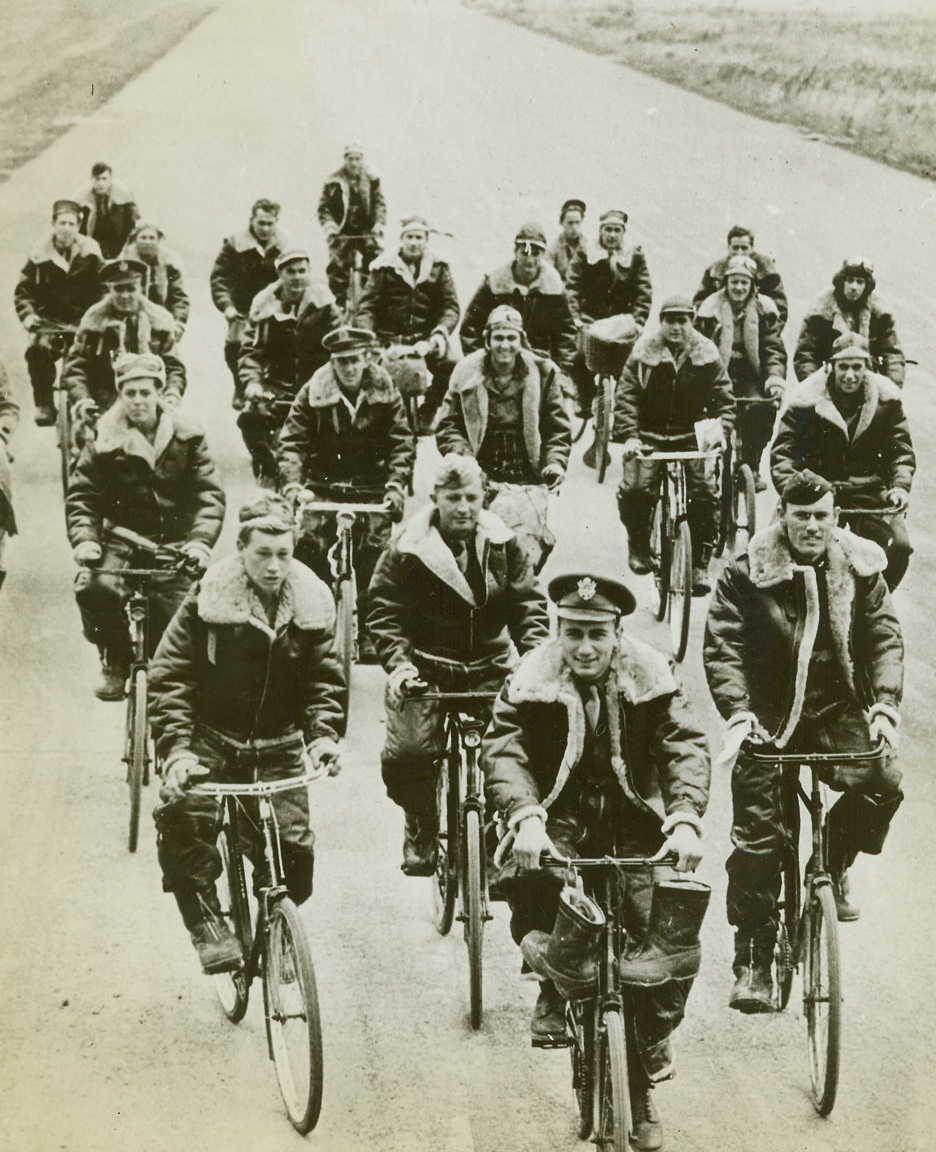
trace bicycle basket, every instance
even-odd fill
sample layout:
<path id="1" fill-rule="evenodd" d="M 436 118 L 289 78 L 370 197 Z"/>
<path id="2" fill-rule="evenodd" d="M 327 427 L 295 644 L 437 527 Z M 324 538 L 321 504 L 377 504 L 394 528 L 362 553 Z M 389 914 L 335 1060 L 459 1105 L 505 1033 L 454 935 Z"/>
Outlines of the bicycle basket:
<path id="1" fill-rule="evenodd" d="M 640 331 L 632 315 L 618 314 L 595 322 L 581 330 L 582 351 L 589 371 L 595 374 L 620 376 L 635 341 Z"/>
<path id="2" fill-rule="evenodd" d="M 428 374 L 424 358 L 411 350 L 401 350 L 391 347 L 386 350 L 383 357 L 383 365 L 400 393 L 404 395 L 423 395 L 428 387 Z"/>

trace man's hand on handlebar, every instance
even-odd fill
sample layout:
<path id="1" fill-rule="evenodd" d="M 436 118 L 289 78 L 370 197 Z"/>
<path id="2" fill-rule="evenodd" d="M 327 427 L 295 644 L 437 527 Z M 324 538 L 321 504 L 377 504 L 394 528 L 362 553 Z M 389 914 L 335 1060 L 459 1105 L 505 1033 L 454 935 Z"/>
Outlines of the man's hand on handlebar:
<path id="1" fill-rule="evenodd" d="M 623 456 L 625 460 L 643 455 L 645 451 L 645 447 L 641 441 L 635 437 L 631 437 L 624 442 L 623 447 Z"/>
<path id="2" fill-rule="evenodd" d="M 81 424 L 90 427 L 94 425 L 100 414 L 100 410 L 98 405 L 92 398 L 84 398 L 77 401 L 74 406 L 73 413 L 75 420 Z"/>
<path id="3" fill-rule="evenodd" d="M 898 729 L 891 717 L 881 712 L 872 717 L 869 726 L 870 737 L 875 744 L 879 744 L 884 740 L 891 755 L 896 754 L 899 743 Z"/>
<path id="4" fill-rule="evenodd" d="M 901 511 L 905 511 L 909 504 L 909 492 L 902 488 L 894 488 L 887 493 L 887 503 Z"/>
<path id="5" fill-rule="evenodd" d="M 102 557 L 102 548 L 96 541 L 84 541 L 76 545 L 73 551 L 73 558 L 76 564 L 81 567 L 89 567 L 99 563 Z"/>
<path id="6" fill-rule="evenodd" d="M 660 860 L 670 853 L 675 854 L 678 858 L 674 866 L 676 872 L 690 872 L 695 871 L 701 861 L 703 853 L 701 839 L 695 827 L 688 823 L 678 823 L 674 827 L 658 853 L 652 859 Z"/>
<path id="7" fill-rule="evenodd" d="M 192 756 L 184 756 L 173 761 L 165 768 L 159 794 L 161 800 L 165 803 L 171 803 L 183 799 L 188 787 L 199 779 L 207 777 L 211 771 Z"/>
<path id="8" fill-rule="evenodd" d="M 560 464 L 552 463 L 545 466 L 542 470 L 542 477 L 550 491 L 554 491 L 558 490 L 564 480 L 565 474 L 564 470 Z"/>
<path id="9" fill-rule="evenodd" d="M 327 767 L 328 776 L 337 776 L 341 769 L 341 750 L 337 742 L 328 736 L 320 736 L 311 741 L 308 747 L 308 753 L 314 768 Z"/>
<path id="10" fill-rule="evenodd" d="M 541 869 L 540 858 L 543 853 L 559 858 L 559 854 L 547 833 L 544 821 L 540 815 L 533 815 L 521 820 L 517 826 L 512 848 L 513 855 L 521 871 L 533 871 Z"/>
<path id="11" fill-rule="evenodd" d="M 395 486 L 388 486 L 384 493 L 383 503 L 389 513 L 391 521 L 398 524 L 402 519 L 405 505 L 405 495 L 400 489 Z"/>
<path id="12" fill-rule="evenodd" d="M 396 666 L 389 674 L 387 682 L 387 698 L 392 707 L 399 709 L 407 696 L 413 694 L 410 690 L 423 683 L 420 678 L 419 670 L 411 662 Z"/>

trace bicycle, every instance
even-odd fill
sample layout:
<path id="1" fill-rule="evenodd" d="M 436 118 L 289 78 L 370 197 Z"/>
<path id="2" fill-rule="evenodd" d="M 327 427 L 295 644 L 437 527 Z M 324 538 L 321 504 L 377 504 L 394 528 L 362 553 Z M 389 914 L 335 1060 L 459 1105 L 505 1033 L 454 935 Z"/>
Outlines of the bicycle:
<path id="1" fill-rule="evenodd" d="M 743 552 L 756 530 L 756 483 L 753 468 L 742 460 L 743 453 L 740 426 L 735 426 L 728 449 L 722 474 L 721 501 L 721 518 L 715 555 L 720 558 L 727 547 L 738 552 Z M 775 402 L 771 399 L 760 397 L 735 397 L 736 406 L 770 406 L 776 408 Z"/>
<path id="2" fill-rule="evenodd" d="M 807 1039 L 812 1100 L 818 1115 L 828 1117 L 835 1103 L 840 1066 L 843 995 L 837 913 L 828 863 L 822 771 L 827 766 L 867 763 L 882 758 L 887 749 L 883 741 L 868 753 L 780 753 L 751 742 L 747 750 L 753 759 L 781 769 L 781 805 L 785 829 L 779 905 L 780 923 L 774 957 L 775 1011 L 784 1011 L 790 999 L 794 972 L 802 967 L 804 1015 L 807 1023 Z M 804 875 L 799 864 L 800 813 L 799 800 L 810 816 L 812 854 Z M 801 784 L 800 773 L 806 767 L 811 773 L 809 792 Z"/>
<path id="3" fill-rule="evenodd" d="M 372 233 L 359 234 L 336 235 L 336 239 L 343 242 L 339 259 L 348 272 L 348 285 L 343 306 L 346 324 L 353 326 L 359 309 L 367 274 L 364 268 L 365 253 L 360 242 L 370 241 L 376 242 L 376 236 Z M 350 249 L 350 264 L 348 264 L 347 256 Z"/>
<path id="4" fill-rule="evenodd" d="M 419 413 L 422 399 L 429 387 L 431 378 L 426 363 L 426 342 L 418 342 L 412 345 L 394 342 L 386 346 L 381 353 L 380 363 L 387 371 L 401 395 L 409 426 L 414 435 L 418 435 Z M 412 480 L 409 487 L 412 496 Z"/>
<path id="5" fill-rule="evenodd" d="M 130 594 L 125 603 L 125 610 L 128 617 L 132 652 L 128 684 L 123 760 L 126 766 L 130 803 L 128 839 L 128 851 L 133 853 L 137 850 L 142 788 L 148 784 L 156 756 L 151 752 L 147 697 L 148 682 L 149 582 L 153 579 L 171 572 L 185 573 L 194 579 L 201 575 L 203 568 L 174 545 L 158 545 L 130 530 L 116 525 L 107 529 L 110 536 L 133 546 L 136 551 L 153 557 L 153 567 L 93 568 L 96 573 L 118 577 L 127 581 L 130 586 Z"/>
<path id="6" fill-rule="evenodd" d="M 449 933 L 456 918 L 462 922 L 469 961 L 470 1022 L 473 1030 L 480 1028 L 483 1011 L 483 946 L 484 924 L 490 919 L 487 868 L 484 790 L 478 752 L 487 722 L 486 707 L 496 698 L 496 693 L 480 691 L 442 692 L 431 690 L 422 682 L 417 682 L 404 695 L 404 704 L 416 701 L 438 701 L 446 703 L 446 751 L 441 761 L 437 785 L 437 805 L 440 821 L 436 866 L 432 879 L 433 916 L 436 929 L 443 936 Z"/>
<path id="7" fill-rule="evenodd" d="M 692 547 L 688 516 L 688 485 L 686 467 L 692 461 L 713 460 L 721 456 L 721 449 L 706 451 L 656 451 L 640 454 L 640 460 L 663 463 L 658 492 L 651 521 L 650 548 L 655 594 L 652 610 L 658 621 L 669 620 L 671 644 L 675 660 L 682 661 L 687 652 L 692 594 Z"/>
<path id="8" fill-rule="evenodd" d="M 56 377 L 53 386 L 54 405 L 56 412 L 56 436 L 60 459 L 60 469 L 63 494 L 67 496 L 70 484 L 70 478 L 81 447 L 76 444 L 68 392 L 63 383 L 63 367 L 77 331 L 77 326 L 44 321 L 39 327 L 33 330 L 33 334 L 41 338 L 56 356 L 57 362 Z"/>
<path id="9" fill-rule="evenodd" d="M 604 482 L 609 461 L 608 447 L 612 437 L 614 418 L 614 400 L 617 381 L 623 370 L 639 330 L 632 316 L 625 313 L 587 324 L 579 330 L 579 342 L 588 370 L 595 374 L 596 391 L 592 408 L 595 432 L 594 465 L 598 482 Z"/>
<path id="10" fill-rule="evenodd" d="M 606 919 L 598 949 L 598 978 L 595 992 L 581 999 L 569 1000 L 566 1010 L 569 1037 L 543 1047 L 570 1047 L 572 1082 L 579 1117 L 578 1134 L 584 1141 L 594 1132 L 593 1143 L 607 1152 L 629 1152 L 633 1122 L 629 1072 L 629 1055 L 635 1048 L 634 1028 L 626 988 L 617 977 L 626 942 L 620 878 L 625 871 L 672 866 L 676 859 L 672 854 L 657 860 L 649 857 L 604 857 L 561 859 L 543 855 L 541 866 L 573 873 L 577 887 L 584 888 L 582 873 L 589 874 L 588 890 L 603 910 Z"/>
<path id="11" fill-rule="evenodd" d="M 268 1054 L 274 1065 L 280 1090 L 290 1123 L 304 1136 L 315 1127 L 320 1114 L 323 1090 L 323 1055 L 320 1013 L 314 969 L 308 938 L 298 908 L 288 894 L 284 881 L 279 828 L 271 799 L 275 794 L 305 786 L 323 776 L 325 768 L 283 780 L 247 783 L 197 783 L 187 790 L 189 795 L 214 797 L 223 803 L 223 817 L 218 839 L 223 871 L 217 885 L 222 915 L 241 944 L 244 962 L 234 970 L 212 974 L 215 991 L 225 1017 L 237 1024 L 246 1014 L 251 983 L 261 975 Z M 257 826 L 245 806 L 246 799 L 256 799 L 268 882 L 259 887 L 256 926 L 252 921 L 244 869 L 241 821 Z"/>

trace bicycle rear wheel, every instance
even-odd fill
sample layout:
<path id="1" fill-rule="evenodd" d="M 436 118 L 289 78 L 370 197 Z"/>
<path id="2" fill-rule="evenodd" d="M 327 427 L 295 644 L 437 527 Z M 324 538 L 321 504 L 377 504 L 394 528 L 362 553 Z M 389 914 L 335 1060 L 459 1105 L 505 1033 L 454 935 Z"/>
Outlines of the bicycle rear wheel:
<path id="1" fill-rule="evenodd" d="M 483 940 L 485 915 L 483 892 L 484 879 L 482 869 L 483 833 L 479 813 L 470 807 L 465 813 L 464 834 L 464 860 L 463 883 L 464 933 L 469 956 L 470 998 L 470 1020 L 472 1029 L 478 1029 L 481 1025 L 483 1009 Z"/>
<path id="2" fill-rule="evenodd" d="M 252 926 L 242 857 L 238 848 L 236 829 L 226 822 L 222 827 L 218 843 L 223 872 L 216 883 L 216 888 L 222 915 L 240 942 L 246 963 L 251 954 L 252 942 Z M 248 984 L 244 966 L 237 970 L 214 973 L 212 977 L 216 994 L 226 1017 L 233 1023 L 238 1023 L 244 1016 L 248 1003 Z"/>
<path id="3" fill-rule="evenodd" d="M 572 1083 L 579 1120 L 577 1132 L 580 1139 L 585 1140 L 591 1135 L 594 1123 L 594 1053 L 595 1031 L 595 1001 L 571 1001 L 566 1009 L 572 1043 L 570 1047 L 572 1070 Z"/>
<path id="4" fill-rule="evenodd" d="M 63 493 L 66 497 L 69 492 L 72 461 L 72 426 L 68 392 L 64 387 L 58 387 L 56 398 L 57 410 L 56 415 L 57 437 L 60 456 L 60 465 Z"/>
<path id="5" fill-rule="evenodd" d="M 608 375 L 598 377 L 595 401 L 595 466 L 598 483 L 603 483 L 607 469 L 607 453 L 612 429 L 613 413 L 614 378 Z"/>
<path id="6" fill-rule="evenodd" d="M 267 1037 L 283 1100 L 291 1123 L 303 1135 L 315 1128 L 321 1108 L 323 1085 L 323 1059 L 320 1015 L 313 964 L 304 928 L 297 908 L 290 898 L 283 897 L 270 909 L 263 969 L 263 982 Z"/>
<path id="7" fill-rule="evenodd" d="M 748 543 L 756 530 L 756 491 L 753 473 L 749 465 L 743 463 L 737 470 L 734 478 L 732 519 L 734 527 L 733 539 L 732 543 L 736 550 L 745 551 Z"/>
<path id="8" fill-rule="evenodd" d="M 804 1012 L 807 1020 L 809 1057 L 813 1103 L 820 1117 L 829 1115 L 835 1103 L 840 1061 L 842 998 L 840 959 L 836 911 L 831 885 L 823 884 L 812 889 L 805 914 Z"/>
<path id="9" fill-rule="evenodd" d="M 689 524 L 684 520 L 678 523 L 673 543 L 668 594 L 668 610 L 672 650 L 676 661 L 682 661 L 687 651 L 692 597 L 692 548 Z"/>
<path id="10" fill-rule="evenodd" d="M 137 850 L 142 788 L 144 779 L 148 777 L 148 755 L 147 670 L 141 667 L 134 672 L 127 707 L 127 745 L 126 758 L 130 805 L 128 840 L 128 850 L 132 853 Z"/>
<path id="11" fill-rule="evenodd" d="M 655 597 L 652 606 L 653 614 L 658 621 L 662 621 L 667 614 L 671 562 L 670 551 L 671 547 L 668 532 L 667 516 L 663 493 L 656 503 L 651 521 L 650 536 L 650 551 L 653 573 Z"/>
<path id="12" fill-rule="evenodd" d="M 357 591 L 355 574 L 353 570 L 346 576 L 339 578 L 335 594 L 336 614 L 336 642 L 340 661 L 345 679 L 345 687 L 341 695 L 344 717 L 344 722 L 339 735 L 344 735 L 347 727 L 350 698 L 351 671 L 354 659 L 355 636 L 354 619 Z"/>
<path id="13" fill-rule="evenodd" d="M 459 801 L 457 787 L 457 760 L 453 761 L 453 757 L 457 756 L 457 750 L 450 748 L 441 764 L 437 784 L 437 807 L 440 822 L 439 843 L 436 856 L 436 869 L 432 879 L 432 890 L 435 926 L 440 935 L 448 935 L 453 923 L 458 881 L 459 839 Z"/>
<path id="14" fill-rule="evenodd" d="M 632 1125 L 632 1112 L 629 1088 L 624 1020 L 619 1009 L 609 1009 L 604 1012 L 599 1043 L 598 1100 L 598 1128 L 595 1141 L 598 1147 L 606 1152 L 630 1152 L 630 1133 Z"/>

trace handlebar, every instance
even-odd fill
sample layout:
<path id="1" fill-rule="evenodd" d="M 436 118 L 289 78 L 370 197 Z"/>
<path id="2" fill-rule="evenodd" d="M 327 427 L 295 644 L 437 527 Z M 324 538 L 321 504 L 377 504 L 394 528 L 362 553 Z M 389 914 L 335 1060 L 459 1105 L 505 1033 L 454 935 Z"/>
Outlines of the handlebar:
<path id="1" fill-rule="evenodd" d="M 313 498 L 308 499 L 304 498 L 304 493 L 299 493 L 299 506 L 302 512 L 309 512 L 357 514 L 379 514 L 385 516 L 390 516 L 390 511 L 386 505 L 380 504 L 346 503 L 327 501 L 320 501 Z"/>
<path id="2" fill-rule="evenodd" d="M 402 684 L 401 695 L 404 701 L 425 700 L 439 701 L 454 700 L 477 700 L 492 701 L 497 698 L 498 692 L 483 691 L 445 692 L 432 690 L 427 682 L 420 680 Z"/>
<path id="3" fill-rule="evenodd" d="M 584 870 L 605 867 L 625 868 L 668 867 L 677 864 L 679 858 L 676 853 L 670 852 L 659 858 L 638 856 L 630 857 L 603 857 L 567 858 L 557 857 L 545 852 L 540 857 L 541 866 L 558 870 Z"/>
<path id="4" fill-rule="evenodd" d="M 213 796 L 219 798 L 229 795 L 234 796 L 250 796 L 263 797 L 298 788 L 321 779 L 327 775 L 328 767 L 326 763 L 299 776 L 275 781 L 260 781 L 248 783 L 227 783 L 207 781 L 195 784 L 186 789 L 187 795 L 202 796 Z"/>
<path id="5" fill-rule="evenodd" d="M 638 458 L 649 461 L 670 462 L 713 459 L 721 456 L 723 449 L 719 448 L 705 451 L 681 451 L 663 452 L 655 451 L 648 453 L 639 453 Z"/>
<path id="6" fill-rule="evenodd" d="M 836 507 L 840 515 L 854 516 L 880 516 L 897 515 L 906 512 L 906 506 L 902 507 L 893 505 L 871 508 L 852 508 L 837 506 Z"/>
<path id="7" fill-rule="evenodd" d="M 861 763 L 883 758 L 888 746 L 882 738 L 875 748 L 864 752 L 836 753 L 799 753 L 757 752 L 758 747 L 767 749 L 771 746 L 747 740 L 745 746 L 754 761 L 776 764 L 794 764 L 811 767 L 828 764 Z"/>
<path id="8" fill-rule="evenodd" d="M 153 557 L 159 566 L 151 568 L 102 568 L 88 565 L 100 574 L 108 575 L 137 576 L 158 575 L 174 568 L 197 578 L 205 570 L 200 562 L 186 555 L 178 544 L 159 544 L 131 530 L 118 525 L 112 525 L 106 528 L 106 535 L 130 545 L 139 551 Z"/>

